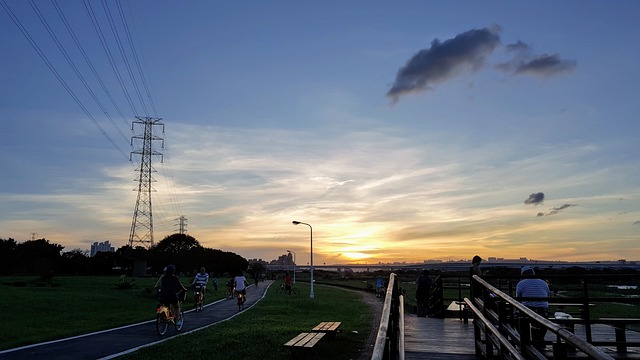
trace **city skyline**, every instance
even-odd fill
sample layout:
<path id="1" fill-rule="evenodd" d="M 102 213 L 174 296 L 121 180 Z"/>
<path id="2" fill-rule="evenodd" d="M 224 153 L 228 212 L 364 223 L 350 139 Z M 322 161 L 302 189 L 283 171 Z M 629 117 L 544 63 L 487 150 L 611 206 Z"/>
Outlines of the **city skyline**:
<path id="1" fill-rule="evenodd" d="M 0 117 L 3 121 L 0 145 L 0 238 L 23 242 L 36 236 L 64 246 L 66 251 L 108 240 L 116 249 L 127 244 L 136 197 L 136 161 L 130 162 L 131 122 L 138 116 L 162 117 L 165 128 L 162 156 L 155 159 L 153 210 L 155 243 L 176 232 L 178 217 L 188 218 L 188 233 L 206 247 L 234 252 L 246 258 L 275 258 L 288 249 L 297 253 L 298 264 L 309 262 L 310 228 L 291 224 L 296 220 L 312 225 L 314 263 L 421 261 L 427 259 L 471 259 L 475 254 L 571 261 L 640 259 L 640 131 L 638 93 L 640 72 L 637 68 L 640 2 L 583 1 L 520 3 L 497 1 L 492 3 L 432 1 L 300 4 L 248 2 L 179 4 L 172 1 L 59 2 L 0 0 L 0 43 L 4 56 L 0 58 Z"/>

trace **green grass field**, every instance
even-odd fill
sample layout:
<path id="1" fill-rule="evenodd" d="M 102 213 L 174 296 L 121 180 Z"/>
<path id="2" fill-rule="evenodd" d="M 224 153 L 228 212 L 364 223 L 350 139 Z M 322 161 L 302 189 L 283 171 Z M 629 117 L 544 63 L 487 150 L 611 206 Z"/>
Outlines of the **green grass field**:
<path id="1" fill-rule="evenodd" d="M 321 358 L 350 359 L 357 357 L 373 327 L 373 310 L 361 300 L 361 293 L 319 285 L 314 286 L 315 299 L 309 299 L 309 284 L 297 283 L 296 287 L 300 289 L 300 296 L 276 295 L 277 281 L 269 290 L 266 297 L 254 308 L 230 320 L 195 333 L 128 355 L 130 359 L 158 359 L 206 355 L 207 359 L 250 358 L 279 359 L 289 356 L 288 351 L 282 345 L 299 333 L 307 331 L 322 321 L 343 321 L 342 331 L 328 346 L 319 348 Z M 156 303 L 153 287 L 157 279 L 147 278 L 126 279 L 127 285 L 122 285 L 122 279 L 115 277 L 54 277 L 52 284 L 37 286 L 37 277 L 0 277 L 3 296 L 0 300 L 1 308 L 14 310 L 5 314 L 5 324 L 0 331 L 0 349 L 6 349 L 80 334 L 153 319 L 155 315 Z M 212 293 L 208 295 L 208 302 L 222 296 L 223 289 L 219 288 L 218 295 Z M 17 283 L 27 286 L 13 286 Z"/>
<path id="2" fill-rule="evenodd" d="M 154 286 L 157 278 L 131 278 L 123 279 L 115 277 L 60 276 L 54 278 L 50 284 L 40 282 L 38 277 L 0 277 L 0 308 L 5 309 L 3 323 L 12 325 L 0 327 L 0 349 L 4 349 L 86 333 L 149 320 L 155 318 L 156 300 Z M 207 302 L 222 297 L 223 289 L 219 290 L 217 294 L 208 288 Z M 182 279 L 183 284 L 187 285 L 189 281 Z"/>

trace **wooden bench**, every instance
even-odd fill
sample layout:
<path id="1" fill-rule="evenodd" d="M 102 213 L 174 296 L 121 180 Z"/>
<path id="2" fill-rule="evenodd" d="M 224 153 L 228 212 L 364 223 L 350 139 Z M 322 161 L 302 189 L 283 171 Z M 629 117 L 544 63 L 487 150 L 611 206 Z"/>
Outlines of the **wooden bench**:
<path id="1" fill-rule="evenodd" d="M 314 332 L 319 332 L 328 334 L 332 337 L 335 337 L 335 335 L 338 331 L 341 325 L 341 322 L 322 322 L 316 326 L 311 330 Z"/>
<path id="2" fill-rule="evenodd" d="M 297 358 L 302 354 L 314 349 L 316 345 L 320 342 L 326 334 L 322 332 L 310 332 L 308 333 L 300 333 L 295 337 L 284 344 L 284 346 L 290 348 L 291 352 L 293 358 Z"/>

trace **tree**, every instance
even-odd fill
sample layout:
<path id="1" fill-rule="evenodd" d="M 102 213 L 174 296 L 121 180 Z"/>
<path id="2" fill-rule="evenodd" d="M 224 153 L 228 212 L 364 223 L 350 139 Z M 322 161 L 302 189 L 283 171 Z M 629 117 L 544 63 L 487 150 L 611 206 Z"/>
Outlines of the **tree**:
<path id="1" fill-rule="evenodd" d="M 44 239 L 25 241 L 17 245 L 16 250 L 18 265 L 18 271 L 24 273 L 33 273 L 41 275 L 49 275 L 54 271 L 56 266 L 61 258 L 60 252 L 65 248 L 60 245 L 52 243 Z"/>
<path id="2" fill-rule="evenodd" d="M 78 275 L 83 274 L 87 274 L 90 270 L 90 258 L 87 250 L 74 249 L 70 251 L 63 253 L 62 256 L 61 267 L 60 265 L 59 271 L 63 273 Z"/>
<path id="3" fill-rule="evenodd" d="M 9 274 L 13 273 L 16 269 L 17 261 L 16 263 L 17 244 L 15 240 L 11 238 L 7 239 L 0 239 L 0 274 Z"/>
<path id="4" fill-rule="evenodd" d="M 198 241 L 193 237 L 189 235 L 176 233 L 166 237 L 155 246 L 153 250 L 157 251 L 172 254 L 182 254 L 186 253 L 193 248 L 199 248 L 201 247 Z"/>

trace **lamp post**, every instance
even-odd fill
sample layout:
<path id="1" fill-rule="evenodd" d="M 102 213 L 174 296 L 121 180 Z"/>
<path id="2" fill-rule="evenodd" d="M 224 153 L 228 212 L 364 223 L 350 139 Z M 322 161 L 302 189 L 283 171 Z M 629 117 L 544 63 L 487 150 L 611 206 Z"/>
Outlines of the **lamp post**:
<path id="1" fill-rule="evenodd" d="M 293 254 L 293 284 L 297 283 L 296 282 L 296 259 L 296 253 L 294 251 L 288 250 L 286 251 Z"/>
<path id="2" fill-rule="evenodd" d="M 301 224 L 306 225 L 310 227 L 310 298 L 313 299 L 314 297 L 314 290 L 313 269 L 313 232 L 312 227 L 310 224 L 298 221 L 292 221 L 292 224 L 296 225 Z"/>

